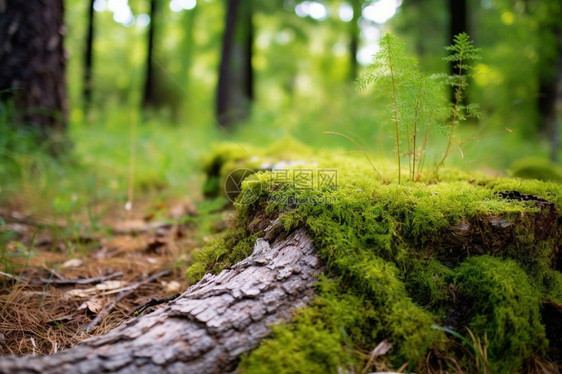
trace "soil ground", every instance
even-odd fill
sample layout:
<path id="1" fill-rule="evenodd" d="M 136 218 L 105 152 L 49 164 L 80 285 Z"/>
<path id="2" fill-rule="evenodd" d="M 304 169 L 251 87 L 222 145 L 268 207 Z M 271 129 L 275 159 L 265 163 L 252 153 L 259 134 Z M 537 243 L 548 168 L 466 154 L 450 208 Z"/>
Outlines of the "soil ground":
<path id="1" fill-rule="evenodd" d="M 102 334 L 137 314 L 140 307 L 149 307 L 140 313 L 159 307 L 158 302 L 182 292 L 186 289 L 185 272 L 192 251 L 204 242 L 195 218 L 197 214 L 195 204 L 185 198 L 172 200 L 156 204 L 147 201 L 155 201 L 148 198 L 135 204 L 134 208 L 128 211 L 116 204 L 103 206 L 106 211 L 95 230 L 88 226 L 86 217 L 74 217 L 70 227 L 68 221 L 52 222 L 49 217 L 26 213 L 26 205 L 15 201 L 0 209 L 0 215 L 5 221 L 0 227 L 4 234 L 3 251 L 0 279 L 0 355 L 51 354 L 70 347 L 91 336 Z"/>

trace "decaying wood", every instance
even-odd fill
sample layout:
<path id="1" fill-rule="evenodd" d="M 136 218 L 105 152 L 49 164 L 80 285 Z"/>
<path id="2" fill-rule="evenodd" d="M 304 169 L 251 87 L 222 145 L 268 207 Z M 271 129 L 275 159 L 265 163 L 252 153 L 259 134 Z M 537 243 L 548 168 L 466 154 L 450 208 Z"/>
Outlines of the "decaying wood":
<path id="1" fill-rule="evenodd" d="M 168 305 L 150 314 L 134 319 L 102 336 L 89 339 L 74 348 L 51 356 L 31 357 L 12 357 L 0 359 L 0 373 L 210 373 L 228 372 L 235 369 L 239 356 L 257 346 L 261 340 L 269 334 L 271 325 L 290 318 L 294 310 L 307 304 L 314 295 L 313 286 L 322 267 L 309 237 L 302 228 L 285 237 L 280 237 L 272 243 L 259 238 L 250 257 L 215 276 L 209 274 Z"/>
<path id="2" fill-rule="evenodd" d="M 503 249 L 507 244 L 515 242 L 518 229 L 522 227 L 532 227 L 533 239 L 535 243 L 552 238 L 562 239 L 562 234 L 558 220 L 559 210 L 556 204 L 533 195 L 523 194 L 517 191 L 505 191 L 497 194 L 501 197 L 509 200 L 526 201 L 532 203 L 539 208 L 538 212 L 522 214 L 518 217 L 507 218 L 502 216 L 485 215 L 468 220 L 463 220 L 458 224 L 449 228 L 443 237 L 443 243 L 453 248 L 462 248 L 461 253 L 477 255 L 488 253 L 492 249 Z M 552 263 L 554 268 L 559 269 L 562 265 L 562 261 L 559 260 L 560 254 L 557 247 L 553 253 Z"/>

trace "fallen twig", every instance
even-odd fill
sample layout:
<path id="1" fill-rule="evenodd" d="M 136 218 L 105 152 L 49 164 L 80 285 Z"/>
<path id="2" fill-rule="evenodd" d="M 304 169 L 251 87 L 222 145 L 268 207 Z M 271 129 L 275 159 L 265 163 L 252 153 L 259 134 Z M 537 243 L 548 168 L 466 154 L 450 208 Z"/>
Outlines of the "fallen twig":
<path id="1" fill-rule="evenodd" d="M 140 305 L 133 309 L 129 314 L 129 316 L 137 316 L 144 312 L 144 311 L 150 307 L 154 306 L 174 300 L 180 296 L 179 292 L 177 294 L 170 296 L 158 299 L 152 298 L 143 304 Z"/>
<path id="2" fill-rule="evenodd" d="M 0 275 L 1 275 L 10 279 L 15 280 L 22 283 L 28 283 L 26 279 L 24 278 L 19 277 L 11 274 L 0 271 Z"/>
<path id="3" fill-rule="evenodd" d="M 27 282 L 33 285 L 43 284 L 64 285 L 76 285 L 95 284 L 99 283 L 122 276 L 124 274 L 121 272 L 117 272 L 104 276 L 88 278 L 69 279 L 65 278 L 57 279 L 49 279 L 41 278 L 38 280 L 32 280 Z"/>
<path id="4" fill-rule="evenodd" d="M 121 272 L 117 272 L 104 276 L 88 278 L 68 279 L 69 278 L 48 279 L 44 278 L 36 279 L 30 279 L 13 275 L 11 274 L 0 271 L 0 275 L 17 281 L 23 283 L 33 285 L 77 285 L 94 284 L 101 283 L 108 280 L 122 276 L 124 274 Z M 52 271 L 52 275 L 59 277 L 61 276 Z"/>
<path id="5" fill-rule="evenodd" d="M 116 306 L 120 301 L 131 294 L 135 290 L 140 286 L 144 284 L 149 283 L 161 277 L 169 274 L 169 270 L 165 270 L 157 273 L 149 277 L 144 280 L 137 282 L 121 290 L 124 290 L 105 308 L 96 316 L 96 318 L 89 323 L 84 330 L 87 333 L 91 333 L 103 320 Z"/>

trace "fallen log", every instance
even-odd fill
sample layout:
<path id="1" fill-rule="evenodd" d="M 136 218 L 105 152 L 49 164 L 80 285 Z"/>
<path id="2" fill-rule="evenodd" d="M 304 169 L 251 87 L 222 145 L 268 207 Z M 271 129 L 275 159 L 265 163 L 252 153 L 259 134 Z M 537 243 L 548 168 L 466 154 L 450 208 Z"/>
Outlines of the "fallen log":
<path id="1" fill-rule="evenodd" d="M 132 319 L 104 335 L 86 340 L 74 348 L 50 356 L 30 357 L 5 357 L 0 360 L 0 373 L 150 373 L 220 373 L 234 371 L 240 355 L 253 349 L 269 334 L 271 325 L 290 318 L 295 309 L 304 306 L 313 298 L 316 276 L 323 268 L 309 237 L 302 228 L 287 236 L 278 238 L 271 243 L 263 239 L 258 239 L 251 256 L 217 275 L 207 274 L 203 279 L 165 307 L 147 315 Z"/>

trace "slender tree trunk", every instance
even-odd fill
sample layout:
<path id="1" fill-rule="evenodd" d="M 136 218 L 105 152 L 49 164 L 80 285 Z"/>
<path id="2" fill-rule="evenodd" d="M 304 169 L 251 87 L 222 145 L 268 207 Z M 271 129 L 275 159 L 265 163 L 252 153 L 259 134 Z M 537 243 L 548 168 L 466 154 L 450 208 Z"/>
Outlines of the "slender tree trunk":
<path id="1" fill-rule="evenodd" d="M 255 35 L 254 25 L 252 17 L 252 7 L 251 0 L 245 0 L 245 13 L 243 21 L 246 25 L 247 30 L 247 34 L 245 38 L 245 45 L 243 53 L 245 53 L 244 62 L 246 70 L 246 82 L 244 88 L 249 102 L 253 102 L 255 98 L 254 85 L 254 79 L 255 77 L 252 64 L 254 33 Z"/>
<path id="2" fill-rule="evenodd" d="M 349 68 L 349 78 L 352 82 L 357 78 L 358 74 L 358 65 L 357 56 L 359 45 L 360 30 L 358 22 L 362 12 L 362 0 L 352 0 L 351 4 L 353 11 L 353 16 L 349 26 Z"/>
<path id="3" fill-rule="evenodd" d="M 454 44 L 454 37 L 459 34 L 463 32 L 469 33 L 468 26 L 467 0 L 448 0 L 450 18 L 449 31 L 449 44 L 452 45 Z M 458 74 L 458 68 L 455 67 L 456 63 L 452 61 L 450 65 L 450 70 L 452 75 Z M 455 90 L 453 87 L 451 90 L 451 102 L 456 102 Z"/>
<path id="4" fill-rule="evenodd" d="M 90 0 L 89 10 L 88 17 L 88 27 L 86 39 L 86 45 L 84 61 L 84 78 L 83 95 L 84 103 L 86 111 L 88 111 L 91 103 L 92 89 L 92 81 L 93 59 L 93 52 L 94 30 L 94 6 L 95 0 Z"/>
<path id="5" fill-rule="evenodd" d="M 549 140 L 550 146 L 550 159 L 554 162 L 558 162 L 558 156 L 560 145 L 560 129 L 559 125 L 560 113 L 562 109 L 562 30 L 553 30 L 557 42 L 556 53 L 552 56 L 552 60 L 550 64 L 546 64 L 541 71 L 539 85 L 538 108 L 541 119 L 540 130 L 545 137 Z"/>
<path id="6" fill-rule="evenodd" d="M 217 90 L 217 116 L 222 125 L 227 126 L 243 120 L 248 116 L 250 104 L 254 97 L 253 84 L 253 71 L 251 62 L 253 39 L 252 6 L 251 0 L 229 0 L 226 17 Z"/>
<path id="7" fill-rule="evenodd" d="M 155 100 L 154 93 L 154 70 L 152 62 L 152 58 L 154 51 L 154 43 L 155 27 L 158 10 L 157 0 L 150 0 L 150 21 L 148 33 L 146 65 L 145 83 L 143 99 L 143 107 L 146 108 L 150 107 L 154 104 Z"/>
<path id="8" fill-rule="evenodd" d="M 454 37 L 460 33 L 464 32 L 469 33 L 468 27 L 467 6 L 466 0 L 448 0 L 449 5 L 450 21 L 449 33 L 450 37 L 450 43 L 453 45 Z"/>
<path id="9" fill-rule="evenodd" d="M 17 120 L 21 125 L 35 127 L 42 139 L 48 139 L 51 143 L 50 149 L 56 153 L 60 152 L 61 139 L 64 135 L 67 119 L 67 109 L 65 75 L 66 58 L 63 43 L 64 35 L 66 31 L 64 25 L 64 6 L 62 0 L 10 0 L 0 2 L 0 97 L 1 101 L 12 100 L 16 109 Z"/>
<path id="10" fill-rule="evenodd" d="M 560 123 L 562 120 L 562 29 L 558 31 L 558 62 L 557 87 L 555 105 L 555 118 L 552 125 L 551 130 L 552 137 L 551 138 L 551 160 L 554 162 L 559 162 L 560 138 Z"/>

